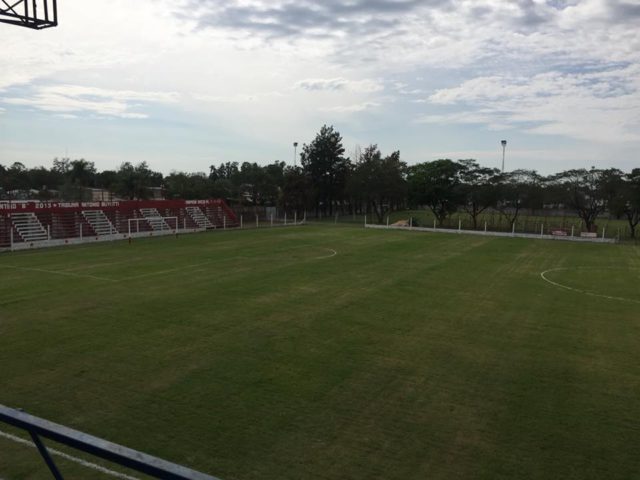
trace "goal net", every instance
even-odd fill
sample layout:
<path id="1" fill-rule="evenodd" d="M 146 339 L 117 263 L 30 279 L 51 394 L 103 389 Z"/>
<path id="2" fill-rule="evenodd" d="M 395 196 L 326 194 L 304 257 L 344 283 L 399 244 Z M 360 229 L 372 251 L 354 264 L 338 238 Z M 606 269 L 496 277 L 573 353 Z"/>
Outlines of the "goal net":
<path id="1" fill-rule="evenodd" d="M 128 219 L 128 231 L 129 235 L 137 233 L 151 232 L 170 233 L 176 233 L 178 229 L 178 217 L 167 217 L 158 216 L 154 217 L 141 217 Z"/>

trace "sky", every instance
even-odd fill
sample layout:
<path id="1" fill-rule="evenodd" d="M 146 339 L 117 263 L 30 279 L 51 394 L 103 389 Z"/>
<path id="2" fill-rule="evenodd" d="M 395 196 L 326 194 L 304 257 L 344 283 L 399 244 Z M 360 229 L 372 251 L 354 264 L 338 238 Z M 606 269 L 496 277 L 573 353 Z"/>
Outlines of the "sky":
<path id="1" fill-rule="evenodd" d="M 501 140 L 506 139 L 506 169 L 529 168 L 547 174 L 570 168 L 615 167 L 628 171 L 640 163 L 640 0 L 161 0 L 58 0 L 59 27 L 38 31 L 0 24 L 0 165 L 19 161 L 28 166 L 51 166 L 54 157 L 83 158 L 94 162 L 99 170 L 116 168 L 123 162 L 147 162 L 155 171 L 207 172 L 210 165 L 228 161 L 270 163 L 276 160 L 294 163 L 293 142 L 310 143 L 323 124 L 332 125 L 342 134 L 347 155 L 353 156 L 357 148 L 376 143 L 384 154 L 397 150 L 408 165 L 440 158 L 474 158 L 484 165 L 499 168 L 502 160 Z"/>

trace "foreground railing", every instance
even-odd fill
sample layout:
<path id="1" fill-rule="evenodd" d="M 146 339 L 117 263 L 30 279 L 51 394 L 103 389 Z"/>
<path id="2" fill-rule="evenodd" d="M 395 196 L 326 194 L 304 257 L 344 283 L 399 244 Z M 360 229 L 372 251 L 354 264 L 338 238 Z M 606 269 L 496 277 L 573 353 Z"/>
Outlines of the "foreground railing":
<path id="1" fill-rule="evenodd" d="M 23 412 L 0 405 L 0 421 L 28 432 L 47 466 L 56 480 L 65 480 L 42 440 L 46 438 L 81 451 L 158 479 L 175 480 L 218 480 L 217 478 L 143 453 L 69 428 L 28 414 Z"/>

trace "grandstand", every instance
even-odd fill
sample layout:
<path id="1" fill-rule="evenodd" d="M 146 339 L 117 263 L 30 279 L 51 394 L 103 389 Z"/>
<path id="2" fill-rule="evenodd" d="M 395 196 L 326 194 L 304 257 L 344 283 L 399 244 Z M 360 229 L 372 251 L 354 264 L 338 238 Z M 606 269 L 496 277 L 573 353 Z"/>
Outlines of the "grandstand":
<path id="1" fill-rule="evenodd" d="M 120 239 L 142 236 L 164 235 L 238 226 L 237 216 L 220 198 L 209 200 L 152 200 L 101 202 L 9 202 L 0 204 L 0 250 L 12 250 Z"/>

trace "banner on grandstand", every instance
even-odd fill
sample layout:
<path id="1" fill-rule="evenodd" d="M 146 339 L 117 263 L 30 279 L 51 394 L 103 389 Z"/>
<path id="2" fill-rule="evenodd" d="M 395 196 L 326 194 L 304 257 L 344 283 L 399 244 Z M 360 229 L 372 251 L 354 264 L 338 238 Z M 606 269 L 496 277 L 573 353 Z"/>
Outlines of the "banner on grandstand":
<path id="1" fill-rule="evenodd" d="M 226 204 L 220 199 L 209 199 L 205 200 L 138 200 L 87 202 L 54 202 L 22 201 L 0 202 L 0 212 L 4 213 L 46 211 L 84 211 L 94 209 L 107 210 L 130 210 L 144 208 L 169 209 L 182 208 L 189 206 L 225 206 Z"/>

